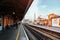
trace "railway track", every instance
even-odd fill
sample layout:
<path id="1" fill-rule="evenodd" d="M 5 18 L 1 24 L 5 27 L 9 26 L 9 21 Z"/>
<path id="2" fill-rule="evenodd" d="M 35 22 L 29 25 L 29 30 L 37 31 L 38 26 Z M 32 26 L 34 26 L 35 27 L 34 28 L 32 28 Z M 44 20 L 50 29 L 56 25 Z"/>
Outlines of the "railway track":
<path id="1" fill-rule="evenodd" d="M 43 39 L 55 40 L 60 40 L 60 33 L 58 33 L 48 30 L 37 27 L 30 25 L 27 24 L 25 25 L 28 30 L 30 30 L 30 32 L 33 31 L 36 35 L 37 33 L 36 37 L 38 35 L 42 35 L 46 37 Z"/>

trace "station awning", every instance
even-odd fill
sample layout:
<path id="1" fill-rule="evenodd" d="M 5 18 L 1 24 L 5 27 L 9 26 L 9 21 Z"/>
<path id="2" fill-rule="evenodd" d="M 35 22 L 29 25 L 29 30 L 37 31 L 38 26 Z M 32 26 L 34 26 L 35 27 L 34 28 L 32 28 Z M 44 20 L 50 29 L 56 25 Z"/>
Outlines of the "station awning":
<path id="1" fill-rule="evenodd" d="M 25 14 L 33 1 L 34 0 L 0 0 L 0 15 L 4 16 L 5 15 L 10 15 L 14 18 L 18 17 L 21 21 L 22 20 Z M 15 14 L 12 13 L 15 12 Z"/>

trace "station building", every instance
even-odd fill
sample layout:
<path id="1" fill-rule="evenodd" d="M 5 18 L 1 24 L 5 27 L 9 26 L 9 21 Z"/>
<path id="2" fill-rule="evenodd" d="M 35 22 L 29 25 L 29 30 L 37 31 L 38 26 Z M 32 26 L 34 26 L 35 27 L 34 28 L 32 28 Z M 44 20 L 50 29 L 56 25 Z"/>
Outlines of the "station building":
<path id="1" fill-rule="evenodd" d="M 60 16 L 57 15 L 53 13 L 51 14 L 49 14 L 48 17 L 48 24 L 51 28 L 53 26 L 60 27 Z"/>

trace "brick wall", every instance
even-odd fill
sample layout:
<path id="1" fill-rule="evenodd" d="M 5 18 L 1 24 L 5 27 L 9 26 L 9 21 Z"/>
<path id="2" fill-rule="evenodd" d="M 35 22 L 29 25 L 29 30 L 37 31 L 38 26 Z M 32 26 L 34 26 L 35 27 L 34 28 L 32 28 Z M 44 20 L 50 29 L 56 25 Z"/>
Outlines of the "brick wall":
<path id="1" fill-rule="evenodd" d="M 4 25 L 3 24 L 4 28 L 5 28 L 7 24 L 9 24 L 13 25 L 13 23 L 14 23 L 12 18 L 7 16 L 5 16 L 3 21 Z"/>

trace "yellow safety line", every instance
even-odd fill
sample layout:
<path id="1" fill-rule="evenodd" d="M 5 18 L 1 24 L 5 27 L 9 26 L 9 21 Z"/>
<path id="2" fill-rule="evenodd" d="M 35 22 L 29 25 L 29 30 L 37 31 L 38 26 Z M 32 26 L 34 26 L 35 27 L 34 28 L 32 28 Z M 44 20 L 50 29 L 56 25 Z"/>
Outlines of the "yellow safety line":
<path id="1" fill-rule="evenodd" d="M 19 27 L 18 32 L 16 38 L 16 40 L 18 40 L 19 39 L 20 29 Z"/>

